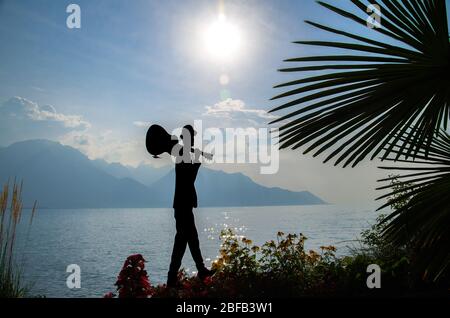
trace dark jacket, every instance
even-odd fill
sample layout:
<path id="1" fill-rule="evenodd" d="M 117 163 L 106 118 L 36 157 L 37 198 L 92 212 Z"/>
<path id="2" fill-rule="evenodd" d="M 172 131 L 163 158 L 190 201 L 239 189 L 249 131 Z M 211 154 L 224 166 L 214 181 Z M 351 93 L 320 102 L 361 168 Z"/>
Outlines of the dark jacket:
<path id="1" fill-rule="evenodd" d="M 186 163 L 182 162 L 175 165 L 175 191 L 173 204 L 173 208 L 197 208 L 197 196 L 194 184 L 201 164 L 199 163 Z"/>

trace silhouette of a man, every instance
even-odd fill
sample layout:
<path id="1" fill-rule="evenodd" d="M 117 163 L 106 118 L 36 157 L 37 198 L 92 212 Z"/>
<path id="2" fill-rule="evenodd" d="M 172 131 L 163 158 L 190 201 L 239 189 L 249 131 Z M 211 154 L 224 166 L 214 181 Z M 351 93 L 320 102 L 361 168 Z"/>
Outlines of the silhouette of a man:
<path id="1" fill-rule="evenodd" d="M 201 164 L 199 158 L 202 153 L 197 149 L 193 150 L 193 157 L 191 151 L 194 144 L 194 136 L 196 133 L 191 125 L 187 125 L 183 127 L 181 137 L 183 141 L 183 145 L 171 153 L 176 156 L 175 173 L 176 177 L 175 184 L 175 189 L 173 205 L 176 224 L 176 233 L 168 276 L 167 283 L 168 287 L 175 287 L 177 283 L 177 276 L 187 244 L 188 245 L 198 271 L 199 278 L 203 280 L 205 278 L 212 275 L 214 273 L 205 267 L 200 249 L 198 235 L 194 219 L 193 208 L 197 208 L 197 196 L 194 183 Z"/>

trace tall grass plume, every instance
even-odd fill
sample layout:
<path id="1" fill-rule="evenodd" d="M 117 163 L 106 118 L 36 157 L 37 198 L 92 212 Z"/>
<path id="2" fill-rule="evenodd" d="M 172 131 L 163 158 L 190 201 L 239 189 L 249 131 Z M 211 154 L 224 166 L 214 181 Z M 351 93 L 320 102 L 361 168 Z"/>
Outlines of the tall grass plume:
<path id="1" fill-rule="evenodd" d="M 26 296 L 27 288 L 22 281 L 22 268 L 17 262 L 15 246 L 16 245 L 17 227 L 21 221 L 23 207 L 22 196 L 22 184 L 18 184 L 14 182 L 10 190 L 9 182 L 4 185 L 0 195 L 0 298 L 14 298 Z M 36 208 L 36 201 L 31 212 L 28 226 L 31 227 Z"/>

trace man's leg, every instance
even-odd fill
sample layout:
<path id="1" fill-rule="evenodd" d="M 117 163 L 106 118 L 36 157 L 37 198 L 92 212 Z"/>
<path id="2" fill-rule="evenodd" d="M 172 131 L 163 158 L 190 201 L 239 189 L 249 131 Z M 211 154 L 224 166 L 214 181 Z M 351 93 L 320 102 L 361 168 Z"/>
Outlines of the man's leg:
<path id="1" fill-rule="evenodd" d="M 186 223 L 190 226 L 186 229 L 187 233 L 188 242 L 191 253 L 196 265 L 198 272 L 198 277 L 202 280 L 213 275 L 215 271 L 207 269 L 204 264 L 200 249 L 198 236 L 193 213 L 191 208 L 186 215 L 189 215 L 189 222 Z"/>
<path id="2" fill-rule="evenodd" d="M 187 222 L 186 226 L 187 238 L 191 254 L 196 265 L 198 271 L 203 271 L 205 268 L 202 255 L 201 253 L 198 235 L 197 229 L 196 229 L 194 217 L 192 209 L 185 212 L 188 216 L 189 222 Z"/>
<path id="3" fill-rule="evenodd" d="M 175 237 L 174 243 L 168 275 L 167 285 L 172 287 L 176 285 L 178 271 L 181 266 L 183 256 L 185 252 L 188 240 L 187 234 L 185 230 L 185 224 L 184 226 L 185 221 L 183 215 L 183 211 L 179 211 L 175 210 L 176 228 L 177 231 Z"/>

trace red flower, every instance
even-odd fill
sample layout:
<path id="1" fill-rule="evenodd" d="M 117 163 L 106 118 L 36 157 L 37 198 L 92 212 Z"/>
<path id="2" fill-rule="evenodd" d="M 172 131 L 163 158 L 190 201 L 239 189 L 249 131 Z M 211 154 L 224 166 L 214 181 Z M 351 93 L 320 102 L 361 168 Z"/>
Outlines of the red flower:
<path id="1" fill-rule="evenodd" d="M 211 276 L 207 276 L 203 281 L 203 283 L 207 286 L 211 286 L 213 282 L 213 280 Z"/>
<path id="2" fill-rule="evenodd" d="M 146 298 L 153 295 L 153 291 L 147 273 L 145 269 L 145 260 L 141 254 L 136 254 L 128 257 L 124 263 L 121 271 L 115 284 L 119 293 L 119 298 Z"/>

